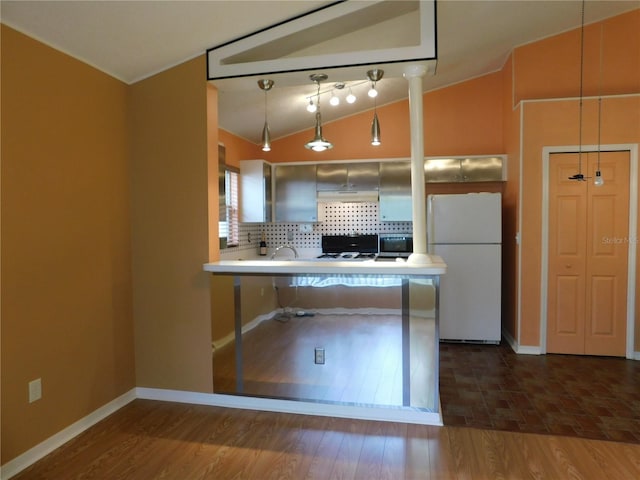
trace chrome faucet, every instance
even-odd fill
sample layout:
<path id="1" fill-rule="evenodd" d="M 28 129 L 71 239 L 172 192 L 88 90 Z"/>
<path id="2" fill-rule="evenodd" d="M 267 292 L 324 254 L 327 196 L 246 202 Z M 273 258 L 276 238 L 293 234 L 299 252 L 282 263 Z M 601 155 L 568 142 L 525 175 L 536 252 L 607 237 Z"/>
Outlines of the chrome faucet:
<path id="1" fill-rule="evenodd" d="M 296 249 L 292 246 L 287 244 L 277 247 L 276 249 L 272 254 L 270 258 L 271 259 L 273 260 L 281 249 L 288 249 L 292 251 L 294 255 L 294 258 L 298 259 L 298 254 Z"/>

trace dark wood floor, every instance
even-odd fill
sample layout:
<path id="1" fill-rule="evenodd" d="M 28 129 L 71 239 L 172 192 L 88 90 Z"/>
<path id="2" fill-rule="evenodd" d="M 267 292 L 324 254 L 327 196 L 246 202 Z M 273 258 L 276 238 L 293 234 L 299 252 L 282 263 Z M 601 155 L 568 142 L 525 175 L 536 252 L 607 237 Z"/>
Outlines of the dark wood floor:
<path id="1" fill-rule="evenodd" d="M 469 428 L 425 426 L 252 411 L 144 400 L 135 400 L 16 476 L 15 480 L 106 479 L 164 480 L 233 479 L 368 479 L 552 479 L 637 480 L 640 476 L 640 445 L 546 435 L 526 434 Z"/>
<path id="2" fill-rule="evenodd" d="M 595 439 L 610 440 L 640 444 L 640 362 L 621 358 L 565 355 L 517 355 L 504 341 L 500 346 L 461 344 L 440 344 L 440 392 L 444 425 L 466 426 L 532 433 L 547 433 Z"/>

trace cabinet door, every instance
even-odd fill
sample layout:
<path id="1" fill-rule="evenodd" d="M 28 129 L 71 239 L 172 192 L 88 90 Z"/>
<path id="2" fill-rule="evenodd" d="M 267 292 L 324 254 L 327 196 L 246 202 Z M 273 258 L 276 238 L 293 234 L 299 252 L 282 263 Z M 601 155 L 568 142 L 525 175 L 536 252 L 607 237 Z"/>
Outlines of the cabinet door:
<path id="1" fill-rule="evenodd" d="M 378 190 L 379 186 L 379 164 L 376 162 L 364 162 L 358 163 L 348 164 L 348 189 L 356 191 L 365 191 Z"/>
<path id="2" fill-rule="evenodd" d="M 460 160 L 461 175 L 464 182 L 479 182 L 502 181 L 502 159 L 499 157 L 483 157 L 481 158 L 465 158 Z"/>
<path id="3" fill-rule="evenodd" d="M 347 164 L 341 163 L 335 163 L 333 164 L 318 164 L 316 174 L 316 185 L 317 191 L 338 191 L 348 189 L 348 171 Z"/>
<path id="4" fill-rule="evenodd" d="M 409 161 L 403 161 L 399 162 L 384 162 L 380 163 L 379 178 L 379 197 L 380 219 L 383 221 L 412 221 L 412 202 L 411 179 L 411 165 Z"/>
<path id="5" fill-rule="evenodd" d="M 240 221 L 248 223 L 257 223 L 272 222 L 271 210 L 272 206 L 271 171 L 271 165 L 263 160 L 242 160 L 240 164 L 241 198 L 240 209 Z"/>
<path id="6" fill-rule="evenodd" d="M 309 165 L 289 165 L 275 166 L 275 221 L 280 222 L 317 222 L 316 177 L 316 165 Z"/>
<path id="7" fill-rule="evenodd" d="M 426 159 L 424 165 L 426 183 L 450 183 L 459 182 L 462 180 L 461 173 L 460 160 L 457 158 L 445 158 L 441 159 Z"/>

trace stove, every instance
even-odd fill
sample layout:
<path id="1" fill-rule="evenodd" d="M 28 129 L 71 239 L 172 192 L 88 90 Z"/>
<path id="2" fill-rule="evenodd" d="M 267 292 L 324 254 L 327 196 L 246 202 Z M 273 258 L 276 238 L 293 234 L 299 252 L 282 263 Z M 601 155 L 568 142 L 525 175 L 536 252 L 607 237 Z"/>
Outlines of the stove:
<path id="1" fill-rule="evenodd" d="M 323 260 L 337 260 L 341 261 L 352 260 L 374 260 L 378 253 L 378 235 L 372 234 L 366 235 L 326 235 L 322 236 L 322 254 L 317 258 Z"/>

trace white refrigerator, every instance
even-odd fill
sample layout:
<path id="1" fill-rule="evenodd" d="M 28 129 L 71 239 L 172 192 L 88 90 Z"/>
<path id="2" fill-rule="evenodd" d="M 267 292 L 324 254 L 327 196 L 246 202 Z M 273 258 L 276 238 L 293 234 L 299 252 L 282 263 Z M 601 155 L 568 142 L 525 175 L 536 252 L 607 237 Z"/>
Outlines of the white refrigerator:
<path id="1" fill-rule="evenodd" d="M 439 336 L 441 340 L 489 343 L 500 343 L 501 333 L 501 195 L 497 193 L 474 193 L 470 194 L 451 194 L 429 195 L 427 201 L 427 241 L 429 253 L 439 255 L 447 263 L 447 273 L 441 277 L 440 296 Z"/>

